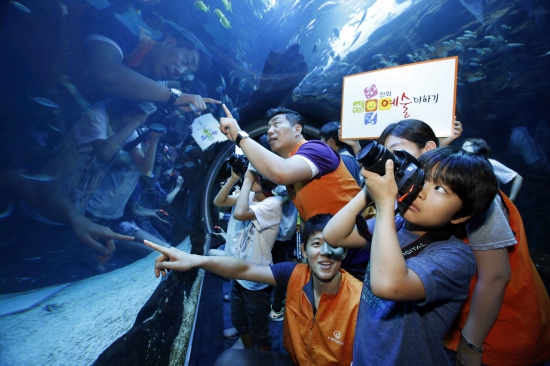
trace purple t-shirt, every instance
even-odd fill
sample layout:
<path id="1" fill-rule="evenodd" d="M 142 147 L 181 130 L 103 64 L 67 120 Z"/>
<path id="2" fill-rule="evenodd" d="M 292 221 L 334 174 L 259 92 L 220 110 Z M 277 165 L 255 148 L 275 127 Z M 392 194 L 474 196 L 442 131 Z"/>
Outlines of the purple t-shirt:
<path id="1" fill-rule="evenodd" d="M 311 140 L 301 145 L 298 149 L 295 155 L 299 155 L 304 157 L 311 161 L 319 170 L 319 174 L 314 178 L 319 178 L 324 175 L 331 173 L 337 169 L 340 163 L 340 156 L 324 142 L 317 140 Z"/>

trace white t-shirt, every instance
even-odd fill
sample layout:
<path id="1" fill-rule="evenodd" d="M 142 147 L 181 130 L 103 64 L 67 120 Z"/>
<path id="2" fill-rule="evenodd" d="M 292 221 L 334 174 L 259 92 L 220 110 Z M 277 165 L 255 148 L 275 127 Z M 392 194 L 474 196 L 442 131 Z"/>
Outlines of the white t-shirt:
<path id="1" fill-rule="evenodd" d="M 493 159 L 488 159 L 492 166 L 494 171 L 494 173 L 498 180 L 503 184 L 507 184 L 517 176 L 517 172 L 507 167 L 501 163 Z"/>
<path id="2" fill-rule="evenodd" d="M 282 201 L 281 197 L 269 197 L 260 202 L 253 202 L 254 193 L 250 192 L 249 201 L 250 209 L 254 211 L 256 218 L 248 222 L 248 225 L 241 230 L 236 241 L 226 248 L 227 255 L 261 265 L 272 265 L 272 256 L 271 251 L 277 236 L 282 214 Z M 237 280 L 242 286 L 249 290 L 255 291 L 260 290 L 268 286 L 266 284 L 242 280 Z"/>

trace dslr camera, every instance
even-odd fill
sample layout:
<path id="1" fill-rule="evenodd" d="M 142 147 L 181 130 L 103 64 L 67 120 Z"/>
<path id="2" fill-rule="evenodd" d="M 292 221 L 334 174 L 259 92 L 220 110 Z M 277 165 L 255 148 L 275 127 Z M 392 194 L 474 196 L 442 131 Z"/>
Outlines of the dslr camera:
<path id="1" fill-rule="evenodd" d="M 418 160 L 408 152 L 402 149 L 395 149 L 393 154 L 383 146 L 371 140 L 358 152 L 356 159 L 363 168 L 369 171 L 374 172 L 382 176 L 385 175 L 385 163 L 390 158 L 394 163 L 394 173 L 398 191 L 398 210 L 401 214 L 405 212 L 417 196 L 423 186 L 424 180 L 424 173 Z"/>
<path id="2" fill-rule="evenodd" d="M 241 155 L 234 153 L 232 153 L 230 157 L 226 159 L 226 161 L 237 174 L 242 177 L 244 176 L 248 168 L 249 162 L 245 155 Z"/>
<path id="3" fill-rule="evenodd" d="M 181 115 L 177 114 L 178 113 L 172 106 L 165 105 L 157 108 L 157 110 L 148 117 L 146 122 L 146 126 L 152 130 L 156 132 L 165 132 L 172 131 L 177 124 L 181 121 L 185 121 L 185 117 Z"/>

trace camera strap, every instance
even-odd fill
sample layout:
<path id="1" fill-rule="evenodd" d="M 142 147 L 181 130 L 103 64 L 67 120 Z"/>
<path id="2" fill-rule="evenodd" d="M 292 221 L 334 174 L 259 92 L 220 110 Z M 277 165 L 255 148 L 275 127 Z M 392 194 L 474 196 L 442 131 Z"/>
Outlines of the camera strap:
<path id="1" fill-rule="evenodd" d="M 137 138 L 127 143 L 123 146 L 122 150 L 127 152 L 131 150 L 137 146 L 139 144 L 149 138 L 150 134 L 151 134 L 151 130 L 149 130 L 145 132 L 140 134 Z M 139 128 L 138 130 L 138 134 L 140 132 Z"/>
<path id="2" fill-rule="evenodd" d="M 414 241 L 401 249 L 405 260 L 416 256 L 430 244 L 434 242 L 447 240 L 452 236 L 452 232 L 449 226 L 445 226 L 443 229 L 435 231 L 428 232 L 422 235 Z M 365 220 L 361 215 L 356 215 L 356 227 L 359 234 L 360 235 L 367 240 L 367 244 L 370 244 L 372 237 Z M 404 224 L 404 220 L 396 227 L 396 231 L 399 231 Z"/>

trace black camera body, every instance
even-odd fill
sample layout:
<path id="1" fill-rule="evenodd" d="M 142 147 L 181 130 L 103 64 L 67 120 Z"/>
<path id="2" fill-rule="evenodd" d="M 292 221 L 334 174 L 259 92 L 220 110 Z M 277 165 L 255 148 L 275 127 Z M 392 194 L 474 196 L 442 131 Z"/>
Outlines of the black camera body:
<path id="1" fill-rule="evenodd" d="M 402 149 L 395 149 L 393 154 L 383 146 L 374 141 L 369 141 L 357 154 L 356 159 L 363 168 L 369 171 L 374 172 L 382 176 L 385 175 L 385 163 L 390 158 L 394 163 L 394 173 L 398 191 L 398 209 L 400 213 L 404 213 L 412 203 L 422 188 L 424 181 L 424 172 L 419 161 L 409 153 Z"/>
<path id="2" fill-rule="evenodd" d="M 239 176 L 243 177 L 248 169 L 249 162 L 246 156 L 244 155 L 239 155 L 235 153 L 232 153 L 230 157 L 226 159 L 226 161 L 231 167 Z"/>
<path id="3" fill-rule="evenodd" d="M 167 105 L 157 108 L 157 110 L 148 117 L 146 122 L 146 126 L 152 130 L 156 132 L 167 132 L 173 130 L 179 121 L 185 121 L 185 117 L 181 115 L 175 114 L 177 113 L 174 108 Z"/>

